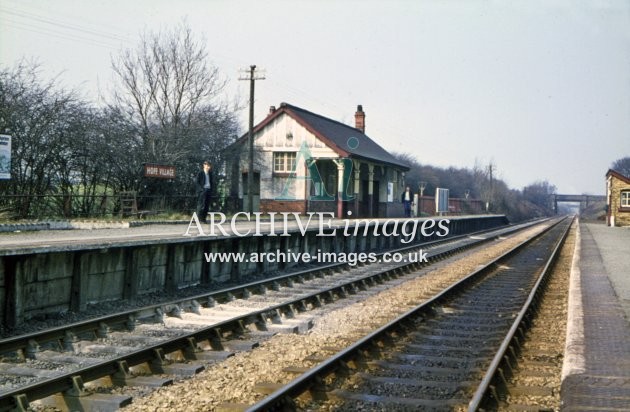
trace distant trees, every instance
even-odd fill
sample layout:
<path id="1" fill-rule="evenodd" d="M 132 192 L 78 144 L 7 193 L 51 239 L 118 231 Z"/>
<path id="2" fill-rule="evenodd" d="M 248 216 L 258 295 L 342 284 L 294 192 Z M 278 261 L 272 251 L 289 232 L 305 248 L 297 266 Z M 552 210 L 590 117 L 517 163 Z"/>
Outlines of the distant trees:
<path id="1" fill-rule="evenodd" d="M 622 158 L 621 158 L 613 162 L 610 168 L 620 173 L 625 176 L 630 176 L 630 156 Z"/>
<path id="2" fill-rule="evenodd" d="M 78 160 L 77 149 L 88 146 L 91 135 L 84 133 L 90 126 L 93 114 L 81 100 L 73 93 L 56 88 L 53 82 L 43 82 L 38 78 L 38 64 L 23 61 L 14 68 L 0 70 L 0 130 L 10 133 L 13 137 L 12 146 L 11 180 L 2 183 L 4 193 L 15 195 L 37 195 L 49 193 L 69 194 L 76 183 L 80 183 L 75 168 Z M 42 207 L 51 205 L 32 204 L 34 197 L 19 197 L 14 205 L 17 215 L 23 217 L 33 213 L 32 207 L 36 207 L 36 214 L 45 213 Z"/>
<path id="3" fill-rule="evenodd" d="M 425 195 L 434 194 L 437 187 L 449 188 L 451 197 L 465 197 L 466 193 L 470 195 L 478 198 L 479 194 L 478 189 L 473 176 L 468 169 L 451 167 L 446 169 L 433 166 L 420 164 L 414 156 L 407 153 L 393 153 L 393 156 L 400 161 L 409 165 L 410 169 L 405 176 L 405 182 L 413 191 L 417 191 L 421 181 L 426 183 L 424 191 Z"/>
<path id="4" fill-rule="evenodd" d="M 522 193 L 524 200 L 529 202 L 537 207 L 542 213 L 550 215 L 550 214 L 554 213 L 553 206 L 551 203 L 551 195 L 557 193 L 557 187 L 545 180 L 541 181 L 538 181 L 523 188 Z"/>
<path id="5" fill-rule="evenodd" d="M 202 160 L 208 158 L 220 168 L 225 147 L 235 139 L 239 132 L 235 108 L 220 100 L 225 84 L 216 67 L 210 65 L 205 47 L 195 39 L 190 29 L 182 24 L 173 29 L 143 36 L 137 49 L 125 51 L 111 63 L 118 80 L 107 106 L 98 108 L 78 97 L 76 93 L 58 87 L 54 80 L 46 82 L 39 79 L 38 64 L 23 62 L 13 68 L 0 68 L 0 132 L 12 134 L 11 180 L 0 180 L 0 194 L 13 196 L 0 196 L 0 212 L 10 210 L 12 216 L 23 217 L 86 215 L 100 214 L 118 191 L 135 190 L 144 195 L 193 195 L 192 180 Z M 143 163 L 169 164 L 176 167 L 176 181 L 143 178 Z"/>
<path id="6" fill-rule="evenodd" d="M 407 154 L 393 154 L 396 158 L 408 164 L 410 168 L 405 177 L 406 184 L 416 192 L 420 181 L 426 182 L 425 195 L 433 195 L 437 187 L 449 188 L 450 196 L 462 198 L 468 193 L 471 199 L 480 199 L 487 205 L 490 212 L 506 214 L 511 221 L 518 221 L 535 217 L 554 214 L 549 196 L 557 191 L 555 186 L 546 181 L 536 182 L 520 190 L 510 189 L 505 182 L 496 177 L 496 167 L 492 164 L 486 165 L 476 164 L 472 169 L 462 168 L 442 168 L 420 164 L 414 156 Z"/>

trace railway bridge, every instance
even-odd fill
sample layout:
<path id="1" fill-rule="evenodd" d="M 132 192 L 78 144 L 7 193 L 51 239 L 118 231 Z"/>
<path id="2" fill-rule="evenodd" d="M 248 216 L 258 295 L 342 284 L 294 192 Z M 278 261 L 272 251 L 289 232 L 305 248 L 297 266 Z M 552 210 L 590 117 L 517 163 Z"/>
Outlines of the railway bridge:
<path id="1" fill-rule="evenodd" d="M 606 197 L 602 195 L 588 195 L 584 194 L 580 195 L 568 194 L 550 194 L 550 200 L 553 207 L 554 212 L 557 213 L 558 211 L 558 202 L 565 202 L 580 203 L 580 211 L 588 207 L 590 203 L 598 201 L 605 201 Z"/>

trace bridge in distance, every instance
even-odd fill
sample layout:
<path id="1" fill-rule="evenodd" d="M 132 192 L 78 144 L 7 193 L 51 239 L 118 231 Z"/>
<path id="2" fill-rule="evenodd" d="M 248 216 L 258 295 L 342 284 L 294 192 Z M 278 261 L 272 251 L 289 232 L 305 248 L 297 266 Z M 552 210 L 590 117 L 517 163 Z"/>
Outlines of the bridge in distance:
<path id="1" fill-rule="evenodd" d="M 600 195 L 589 195 L 581 194 L 583 195 L 563 194 L 552 194 L 550 197 L 553 207 L 553 209 L 557 214 L 558 210 L 558 203 L 563 202 L 580 203 L 580 211 L 581 211 L 588 207 L 590 203 L 604 201 L 606 201 L 606 196 Z"/>

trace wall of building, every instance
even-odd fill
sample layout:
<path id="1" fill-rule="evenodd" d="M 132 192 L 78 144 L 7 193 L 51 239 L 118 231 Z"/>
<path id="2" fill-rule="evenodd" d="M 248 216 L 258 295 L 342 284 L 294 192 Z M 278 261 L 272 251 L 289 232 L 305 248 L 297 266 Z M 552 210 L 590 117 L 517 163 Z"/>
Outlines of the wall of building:
<path id="1" fill-rule="evenodd" d="M 274 200 L 284 195 L 300 200 L 305 199 L 307 185 L 306 174 L 305 158 L 299 154 L 300 149 L 304 143 L 313 158 L 339 158 L 337 154 L 309 131 L 289 116 L 281 115 L 258 132 L 255 139 L 255 150 L 256 154 L 254 167 L 255 171 L 260 171 L 260 188 L 261 212 L 263 207 L 262 200 Z M 297 160 L 296 172 L 289 183 L 289 174 L 274 174 L 273 167 L 273 152 L 296 152 Z M 241 161 L 240 170 L 248 170 L 248 161 L 246 155 Z M 241 183 L 237 194 L 242 198 L 244 191 Z"/>
<path id="2" fill-rule="evenodd" d="M 630 190 L 630 184 L 629 184 L 614 176 L 610 176 L 608 179 L 609 202 L 608 207 L 608 225 L 621 226 L 630 226 L 630 208 L 621 208 L 621 191 Z"/>
<path id="3" fill-rule="evenodd" d="M 300 203 L 310 196 L 313 183 L 308 176 L 304 153 L 299 153 L 304 143 L 308 149 L 309 155 L 318 160 L 318 169 L 325 183 L 328 194 L 337 198 L 337 167 L 329 159 L 339 159 L 339 155 L 303 126 L 288 115 L 283 114 L 272 121 L 256 134 L 255 143 L 256 155 L 254 165 L 255 172 L 260 172 L 260 212 L 283 211 L 304 213 L 310 211 L 336 211 L 336 205 L 322 204 L 314 202 Z M 373 190 L 374 201 L 377 206 L 373 217 L 399 217 L 403 215 L 395 204 L 398 203 L 403 184 L 402 171 L 381 164 L 373 166 Z M 353 170 L 349 171 L 349 184 L 344 188 L 351 196 L 356 195 L 354 179 L 359 176 L 359 204 L 367 204 L 364 191 L 366 187 L 364 183 L 369 179 L 369 162 L 355 160 L 351 168 L 358 168 L 359 172 L 356 176 Z M 296 173 L 274 173 L 274 152 L 296 152 Z M 245 192 L 242 179 L 238 179 L 238 190 L 232 190 L 242 200 Z M 247 156 L 241 156 L 240 171 L 248 170 Z M 392 182 L 393 202 L 387 202 L 388 182 Z M 364 205 L 361 216 L 369 216 L 364 210 L 368 207 Z M 288 209 L 281 208 L 286 205 Z"/>
<path id="4" fill-rule="evenodd" d="M 132 242 L 122 245 L 95 246 L 88 248 L 62 246 L 47 248 L 36 253 L 5 252 L 0 258 L 0 317 L 2 325 L 11 327 L 39 316 L 85 310 L 88 305 L 134 298 L 156 292 L 169 292 L 198 285 L 251 280 L 258 277 L 299 266 L 298 262 L 278 263 L 265 260 L 260 263 L 206 262 L 204 253 L 239 252 L 249 253 L 282 251 L 309 252 L 314 255 L 320 250 L 324 252 L 356 252 L 383 251 L 400 246 L 402 238 L 398 236 L 373 236 L 373 227 L 365 233 L 362 228 L 356 235 L 344 236 L 343 229 L 337 230 L 336 236 L 318 236 L 318 227 L 313 224 L 304 236 L 297 230 L 290 232 L 290 236 L 269 236 L 219 237 L 199 236 L 156 241 Z M 507 224 L 505 216 L 481 216 L 473 218 L 452 218 L 449 227 L 449 237 Z M 437 239 L 438 236 L 424 237 L 418 229 L 414 242 Z M 355 223 L 364 228 L 366 222 L 351 220 L 350 234 Z M 368 224 L 374 226 L 374 221 Z"/>

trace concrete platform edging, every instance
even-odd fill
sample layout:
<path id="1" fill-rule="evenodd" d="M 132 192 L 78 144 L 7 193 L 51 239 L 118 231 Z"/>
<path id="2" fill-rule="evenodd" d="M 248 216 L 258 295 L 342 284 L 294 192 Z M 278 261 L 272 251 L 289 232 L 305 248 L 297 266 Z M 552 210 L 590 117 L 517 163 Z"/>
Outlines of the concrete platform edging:
<path id="1" fill-rule="evenodd" d="M 570 272 L 569 286 L 568 309 L 567 326 L 565 344 L 565 352 L 562 370 L 562 380 L 569 375 L 585 373 L 585 365 L 584 350 L 585 352 L 582 296 L 580 262 L 581 244 L 580 223 L 578 218 L 575 222 L 577 226 L 574 250 Z"/>
<path id="2" fill-rule="evenodd" d="M 621 268 L 622 274 L 630 263 L 630 253 L 614 242 L 624 242 L 621 232 L 593 229 L 593 224 L 581 223 L 580 227 L 578 271 L 573 273 L 579 275 L 581 294 L 581 308 L 571 307 L 574 316 L 581 321 L 583 331 L 575 331 L 575 321 L 568 324 L 566 364 L 563 363 L 563 378 L 561 384 L 561 411 L 630 411 L 630 325 L 623 309 L 619 295 L 615 289 L 610 274 L 616 274 L 607 267 Z"/>
<path id="3" fill-rule="evenodd" d="M 4 223 L 0 224 L 0 232 L 40 231 L 53 230 L 77 230 L 116 229 L 125 228 L 138 227 L 150 224 L 187 224 L 188 220 L 161 220 L 141 221 L 137 220 L 125 221 L 94 221 L 50 220 L 52 221 L 30 222 Z"/>

